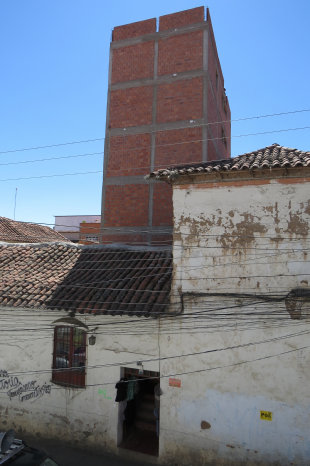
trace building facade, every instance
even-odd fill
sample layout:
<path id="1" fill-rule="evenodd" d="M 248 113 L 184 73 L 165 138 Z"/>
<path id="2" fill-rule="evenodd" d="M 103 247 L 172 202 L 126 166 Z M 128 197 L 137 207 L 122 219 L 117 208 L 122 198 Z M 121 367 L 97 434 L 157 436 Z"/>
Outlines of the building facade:
<path id="1" fill-rule="evenodd" d="M 4 278 L 0 283 L 1 352 L 0 357 L 0 429 L 13 428 L 21 434 L 28 433 L 90 448 L 96 447 L 146 463 L 188 465 L 308 465 L 310 461 L 309 433 L 309 334 L 310 330 L 309 245 L 309 210 L 310 153 L 273 145 L 258 151 L 216 163 L 204 163 L 156 171 L 150 176 L 172 184 L 175 222 L 173 252 L 166 248 L 127 246 L 84 246 L 68 244 L 2 244 L 0 248 L 0 271 Z"/>
<path id="2" fill-rule="evenodd" d="M 174 305 L 182 311 L 184 319 L 171 327 L 171 334 L 161 337 L 161 351 L 168 359 L 162 364 L 161 371 L 175 375 L 183 384 L 162 398 L 161 410 L 166 414 L 160 425 L 164 434 L 161 438 L 161 447 L 169 464 L 232 464 L 241 465 L 290 464 L 307 465 L 310 461 L 308 434 L 310 426 L 309 393 L 307 388 L 310 382 L 308 367 L 310 362 L 309 334 L 310 330 L 309 241 L 310 200 L 310 153 L 275 145 L 219 163 L 189 165 L 155 172 L 152 176 L 172 183 L 175 226 L 173 250 L 174 265 L 171 298 Z M 176 351 L 179 347 L 188 357 L 169 359 Z"/>
<path id="3" fill-rule="evenodd" d="M 100 237 L 101 225 L 99 221 L 99 220 L 96 222 L 85 222 L 85 221 L 80 223 L 80 230 L 79 228 L 80 235 L 79 240 L 79 244 L 99 244 L 100 242 Z"/>
<path id="4" fill-rule="evenodd" d="M 204 6 L 184 11 L 151 19 L 114 28 L 110 50 L 110 58 L 103 187 L 102 196 L 102 214 L 103 242 L 153 243 L 166 243 L 171 240 L 172 224 L 172 192 L 170 186 L 163 183 L 148 184 L 144 178 L 144 173 L 173 164 L 224 159 L 230 156 L 230 109 L 224 86 L 224 81 L 216 47 L 209 10 L 206 19 Z"/>
<path id="5" fill-rule="evenodd" d="M 99 236 L 101 217 L 100 215 L 67 215 L 65 216 L 55 216 L 55 221 L 54 230 L 62 234 L 66 238 L 72 242 L 77 243 L 81 241 L 88 242 L 86 239 L 86 234 L 89 235 L 89 239 L 91 239 L 91 234 L 93 238 L 90 242 L 98 242 L 96 237 Z M 85 224 L 89 224 L 87 228 Z M 90 224 L 94 224 L 94 226 L 90 225 Z M 81 230 L 82 234 L 83 238 L 81 236 Z"/>

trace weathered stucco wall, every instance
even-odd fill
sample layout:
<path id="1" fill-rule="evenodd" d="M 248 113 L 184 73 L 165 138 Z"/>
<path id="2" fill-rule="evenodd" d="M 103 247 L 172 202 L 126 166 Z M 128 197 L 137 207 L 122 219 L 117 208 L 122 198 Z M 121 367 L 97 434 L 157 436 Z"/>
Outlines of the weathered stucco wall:
<path id="1" fill-rule="evenodd" d="M 100 316 L 76 316 L 80 321 L 89 326 L 90 334 L 96 328 L 96 342 L 94 346 L 87 345 L 87 359 L 86 388 L 77 389 L 64 387 L 51 382 L 51 372 L 53 353 L 53 322 L 62 317 L 67 317 L 67 313 L 57 312 L 2 309 L 0 318 L 1 324 L 0 359 L 0 431 L 14 428 L 20 436 L 26 432 L 40 437 L 60 439 L 65 442 L 81 443 L 111 451 L 117 451 L 118 435 L 118 403 L 114 402 L 116 394 L 115 384 L 121 377 L 121 367 L 138 368 L 136 362 L 147 359 L 156 359 L 143 364 L 145 370 L 158 371 L 158 323 L 153 319 L 143 319 L 149 322 L 151 329 L 145 336 L 141 330 L 140 319 L 134 317 Z M 122 333 L 127 330 L 128 335 Z"/>
<path id="2" fill-rule="evenodd" d="M 206 183 L 174 186 L 174 212 L 175 222 L 174 261 L 175 265 L 172 295 L 174 310 L 183 311 L 183 317 L 161 325 L 161 351 L 166 357 L 175 354 L 184 356 L 162 361 L 161 375 L 172 375 L 179 380 L 179 387 L 169 385 L 169 378 L 162 379 L 163 394 L 161 404 L 161 458 L 169 464 L 282 464 L 310 464 L 310 451 L 308 436 L 310 427 L 309 362 L 309 301 L 300 298 L 291 303 L 283 298 L 294 288 L 307 289 L 310 271 L 308 257 L 309 242 L 308 227 L 310 214 L 309 183 L 280 180 L 256 180 L 242 183 Z M 293 305 L 300 319 L 293 319 L 290 310 Z"/>
<path id="3" fill-rule="evenodd" d="M 247 180 L 240 182 L 206 183 L 175 186 L 173 195 L 175 224 L 174 258 L 176 265 L 174 288 L 178 288 L 177 280 L 182 276 L 182 291 L 201 290 L 208 291 L 281 293 L 298 286 L 308 286 L 309 275 L 308 258 L 309 239 L 308 232 L 310 216 L 309 180 L 280 179 L 280 180 Z"/>

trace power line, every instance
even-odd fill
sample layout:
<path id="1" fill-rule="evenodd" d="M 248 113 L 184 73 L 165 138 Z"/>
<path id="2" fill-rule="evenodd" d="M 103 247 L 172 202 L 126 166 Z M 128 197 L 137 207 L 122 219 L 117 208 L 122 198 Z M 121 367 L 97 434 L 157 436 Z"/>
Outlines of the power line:
<path id="1" fill-rule="evenodd" d="M 62 290 L 68 288 L 73 292 L 73 290 L 78 291 L 81 289 L 86 290 L 96 290 L 97 294 L 106 291 L 134 291 L 138 293 L 155 293 L 162 294 L 163 290 L 140 289 L 130 288 L 114 288 L 108 284 L 121 282 L 126 278 L 127 282 L 131 282 L 159 277 L 163 279 L 169 279 L 173 271 L 173 266 L 161 266 L 158 263 L 155 268 L 160 270 L 153 273 L 139 274 L 128 276 L 127 270 L 134 272 L 137 270 L 133 267 L 117 268 L 107 270 L 120 270 L 119 275 L 114 278 L 104 277 L 100 280 L 92 280 L 80 283 L 81 279 L 76 274 L 82 271 L 89 271 L 102 274 L 107 269 L 91 269 L 73 268 L 69 270 L 75 274 L 72 278 L 72 282 L 67 284 L 62 283 L 58 283 L 55 290 Z M 196 281 L 201 281 L 239 279 L 237 280 L 248 279 L 288 277 L 292 277 L 309 276 L 309 273 L 300 272 L 295 274 L 285 274 L 281 273 L 272 275 L 222 276 L 215 275 L 211 277 L 208 275 L 201 275 L 198 277 L 181 277 L 175 276 L 175 281 L 187 282 Z M 186 273 L 198 269 L 206 270 L 208 272 L 217 265 L 210 264 L 210 265 L 195 267 L 189 266 L 185 269 Z M 1 272 L 14 272 L 14 268 L 1 268 Z M 246 264 L 241 264 L 237 263 L 220 264 L 224 267 L 234 265 L 248 265 Z M 24 274 L 22 280 L 26 280 L 28 285 L 28 281 L 31 276 L 27 277 Z M 271 265 L 270 261 L 255 265 Z M 149 303 L 128 303 L 128 305 L 147 304 Z M 74 300 L 74 296 L 71 299 L 65 300 L 61 298 L 61 302 Z M 310 261 L 297 261 L 306 264 Z M 18 281 L 18 277 L 13 273 L 15 280 Z M 44 287 L 44 281 L 42 281 L 40 286 Z M 145 270 L 142 266 L 139 270 Z M 35 273 L 33 268 L 31 273 Z M 112 302 L 116 305 L 116 300 Z M 10 297 L 8 294 L 4 297 Z M 95 302 L 101 303 L 99 300 Z M 161 302 L 156 305 L 161 305 Z M 289 261 L 295 263 L 296 261 Z M 272 262 L 277 264 L 279 262 Z M 179 296 L 177 293 L 175 296 Z"/>
<path id="2" fill-rule="evenodd" d="M 293 238 L 289 236 L 283 236 L 279 234 L 272 235 L 272 236 L 264 234 L 259 236 L 254 234 L 230 234 L 226 232 L 222 234 L 217 234 L 199 233 L 199 238 L 213 238 L 217 239 L 223 236 L 226 238 L 236 238 L 256 240 L 267 239 L 271 239 L 280 241 L 284 240 L 297 241 L 301 239 L 304 241 L 310 241 L 302 235 L 294 235 L 298 237 Z M 80 225 L 72 224 L 48 223 L 44 222 L 16 221 L 18 223 L 23 223 L 29 225 L 33 225 L 54 227 L 77 228 L 76 232 L 80 232 Z M 125 234 L 134 233 L 147 234 L 151 232 L 150 229 L 139 229 L 132 227 L 126 228 Z M 151 233 L 162 234 L 166 234 L 173 233 L 172 226 L 171 227 L 171 232 L 167 231 L 165 228 L 159 229 Z M 193 233 L 187 233 L 181 229 L 178 229 L 179 233 L 184 237 L 188 236 L 192 237 Z M 106 229 L 110 231 L 111 227 L 102 227 L 99 221 L 97 224 L 100 228 L 100 233 L 104 233 Z M 120 231 L 120 232 L 124 232 L 123 227 L 113 227 L 113 233 Z M 91 230 L 98 231 L 97 226 L 89 226 L 88 229 Z M 40 236 L 35 236 L 27 235 L 28 238 L 33 239 L 40 239 Z M 22 233 L 16 232 L 15 236 L 25 237 Z M 53 230 L 60 233 L 65 233 L 65 230 Z M 1 237 L 10 236 L 9 234 L 1 234 Z M 76 217 L 84 217 L 79 215 Z M 43 239 L 47 237 L 42 236 Z M 82 234 L 88 234 L 88 232 Z"/>
<path id="3" fill-rule="evenodd" d="M 43 149 L 47 148 L 63 146 L 76 144 L 93 142 L 97 141 L 101 141 L 105 139 L 106 138 L 102 137 L 100 138 L 96 138 L 83 140 L 79 140 L 66 142 L 61 143 L 53 144 L 38 146 L 24 148 L 8 150 L 4 151 L 0 151 L 0 154 L 4 154 L 16 152 L 20 152 L 32 150 Z"/>
<path id="4" fill-rule="evenodd" d="M 149 245 L 139 241 L 135 242 L 130 242 L 130 246 L 134 249 L 129 250 L 124 247 L 128 244 L 121 244 L 116 247 L 112 248 L 109 247 L 110 243 L 104 244 L 86 245 L 80 244 L 74 248 L 78 251 L 86 250 L 88 255 L 97 254 L 100 250 L 106 255 L 111 255 L 122 252 L 122 253 L 130 251 L 133 253 L 149 252 L 156 252 L 164 254 L 171 250 L 171 240 L 166 240 L 168 245 L 164 245 L 161 250 L 160 247 L 164 241 L 157 241 L 158 245 L 153 245 L 153 251 L 144 248 L 150 247 Z M 243 250 L 262 251 L 266 254 L 266 248 L 263 244 L 256 246 L 247 246 L 243 244 L 239 245 L 219 246 L 199 245 L 195 246 L 193 245 L 185 246 L 182 244 L 177 244 L 173 246 L 174 252 L 192 250 L 202 250 L 206 249 L 219 250 Z M 50 247 L 54 246 L 63 247 L 68 249 L 74 245 L 74 243 L 59 241 L 50 241 L 50 238 L 42 236 L 42 237 L 37 236 L 33 237 L 26 235 L 21 237 L 25 239 L 25 236 L 29 239 L 38 240 L 37 242 L 31 243 L 27 243 L 29 247 L 37 248 L 40 247 Z M 295 247 L 269 248 L 269 251 L 276 252 L 280 254 L 291 253 L 305 253 L 309 252 L 309 247 L 297 247 L 298 243 Z M 24 247 L 24 243 L 5 242 L 1 244 L 0 241 L 0 248 L 8 248 L 12 247 L 16 248 L 20 247 Z M 132 259 L 124 259 L 119 262 L 130 262 Z M 154 258 L 144 259 L 148 261 L 154 260 Z M 83 259 L 83 262 L 92 262 L 91 260 L 87 261 Z M 218 256 L 208 256 L 210 257 L 221 258 Z M 266 242 L 265 246 L 269 246 L 269 243 Z M 141 260 L 141 258 L 136 258 L 135 260 Z M 48 239 L 48 243 L 43 242 Z M 200 256 L 190 256 L 196 258 Z M 7 235 L 10 239 L 12 236 Z M 304 241 L 302 237 L 300 241 Z M 6 235 L 0 235 L 3 237 Z"/>
<path id="5" fill-rule="evenodd" d="M 203 351 L 180 354 L 169 356 L 164 356 L 160 358 L 156 358 L 140 359 L 143 364 L 153 362 L 169 360 L 186 357 L 197 356 L 226 351 L 264 344 L 268 343 L 272 343 L 309 334 L 310 330 L 305 330 L 292 334 L 284 335 L 277 337 L 269 338 L 269 339 L 235 345 L 219 348 L 204 350 Z M 137 360 L 134 360 L 92 365 L 84 366 L 79 366 L 79 369 L 93 369 L 124 366 L 129 365 L 136 364 Z M 71 368 L 67 368 L 47 369 L 28 371 L 17 371 L 13 373 L 10 373 L 10 376 L 15 376 L 27 374 L 37 374 L 41 373 L 62 372 L 69 372 L 77 369 L 73 367 Z"/>
<path id="6" fill-rule="evenodd" d="M 38 146 L 28 147 L 24 148 L 14 149 L 4 151 L 0 151 L 0 154 L 4 154 L 16 152 L 21 152 L 25 151 L 42 149 L 70 145 L 84 143 L 99 141 L 105 140 L 104 136 L 99 138 L 95 138 L 83 140 L 78 140 L 60 143 Z M 224 123 L 243 121 L 255 119 L 267 118 L 277 116 L 307 112 L 310 112 L 310 107 L 305 109 L 295 110 L 291 111 L 281 112 L 270 114 L 265 114 L 254 116 L 246 117 L 235 119 L 225 120 L 201 124 L 197 126 L 206 126 Z M 156 132 L 166 131 L 167 130 L 162 130 L 158 131 L 152 131 L 147 133 Z M 178 129 L 183 129 L 183 126 Z"/>
<path id="7" fill-rule="evenodd" d="M 83 157 L 95 155 L 102 155 L 105 153 L 101 151 L 101 152 L 88 153 L 71 155 L 68 156 L 52 157 L 40 159 L 25 160 L 17 162 L 0 163 L 0 166 L 17 165 L 21 164 L 36 163 L 54 160 L 66 159 Z"/>
<path id="8" fill-rule="evenodd" d="M 132 334 L 139 334 L 138 330 L 145 334 L 150 330 L 158 327 L 158 318 L 162 319 L 162 324 L 169 322 L 166 332 L 171 334 L 173 329 L 172 324 L 182 321 L 186 324 L 193 322 L 196 326 L 186 327 L 182 327 L 182 330 L 192 330 L 198 327 L 201 331 L 201 321 L 218 320 L 212 328 L 220 328 L 227 327 L 227 320 L 231 320 L 234 326 L 242 321 L 248 322 L 253 323 L 253 318 L 257 316 L 259 324 L 264 318 L 264 324 L 268 321 L 273 321 L 278 325 L 280 321 L 279 317 L 286 321 L 290 327 L 292 323 L 285 306 L 283 306 L 284 297 L 271 301 L 266 298 L 258 300 L 259 296 L 253 296 L 251 302 L 209 308 L 204 305 L 200 306 L 196 304 L 190 312 L 175 312 L 157 311 L 150 315 L 145 316 L 145 311 L 122 311 L 116 310 L 104 312 L 98 314 L 106 318 L 114 319 L 106 322 L 96 321 L 92 323 L 90 327 L 97 328 L 107 328 L 102 332 L 96 331 L 96 334 L 114 334 L 119 333 Z M 22 322 L 22 327 L 1 327 L 0 332 L 4 333 L 11 332 L 46 332 L 52 330 L 55 326 L 55 322 L 43 326 L 37 325 L 36 327 L 28 328 L 23 325 L 27 322 L 27 318 Z M 86 314 L 82 314 L 81 318 L 92 314 L 92 306 L 80 308 L 75 305 L 72 309 L 80 311 L 87 310 Z M 52 308 L 60 309 L 60 307 L 52 305 L 46 309 L 40 309 L 43 311 L 51 311 Z M 308 315 L 310 308 L 304 308 L 303 312 Z M 181 303 L 172 303 L 179 307 Z M 114 314 L 118 317 L 121 321 L 116 320 Z M 276 303 L 279 308 L 274 308 Z M 262 306 L 262 311 L 257 307 Z M 120 311 L 123 315 L 117 315 Z M 8 318 L 10 325 L 12 321 Z M 66 309 L 67 313 L 71 308 Z M 63 325 L 60 321 L 58 325 Z M 111 330 L 116 328 L 116 332 Z M 119 331 L 124 328 L 124 332 Z M 244 319 L 251 319 L 247 321 Z"/>
<path id="9" fill-rule="evenodd" d="M 27 180 L 32 179 L 49 178 L 56 177 L 69 176 L 86 175 L 98 173 L 103 173 L 103 169 L 98 171 L 93 171 L 73 173 L 58 174 L 48 175 L 43 175 L 30 177 L 8 178 L 4 179 L 0 179 L 0 182 L 12 181 Z M 310 126 L 304 126 L 306 127 L 289 128 L 276 130 L 268 131 L 253 133 L 243 134 L 232 136 L 230 138 L 235 138 L 252 136 L 270 134 L 284 132 L 294 131 L 301 130 L 310 129 Z M 202 142 L 205 141 L 220 140 L 227 139 L 224 137 L 218 137 L 216 138 L 211 138 L 196 140 Z M 171 143 L 171 145 L 183 144 L 188 142 L 184 142 L 176 143 Z"/>
<path id="10" fill-rule="evenodd" d="M 104 171 L 101 170 L 97 171 L 90 171 L 86 172 L 68 173 L 62 174 L 44 175 L 28 177 L 10 178 L 4 179 L 0 179 L 0 182 L 13 181 L 24 180 L 35 179 L 50 178 L 57 177 L 70 176 L 85 175 L 102 173 Z"/>
<path id="11" fill-rule="evenodd" d="M 148 380 L 161 379 L 179 376 L 192 374 L 204 372 L 232 367 L 250 363 L 263 360 L 272 358 L 277 357 L 299 351 L 310 348 L 308 346 L 301 347 L 286 351 L 275 354 L 265 356 L 249 360 L 240 361 L 235 363 L 212 367 L 200 369 L 184 372 L 178 372 L 167 374 L 160 374 L 159 376 L 147 377 L 143 377 L 143 381 Z M 114 381 L 97 383 L 95 384 L 85 384 L 85 387 L 92 387 L 110 385 L 114 385 L 119 381 L 117 380 Z M 63 390 L 67 387 L 55 387 L 53 384 L 52 389 L 55 390 Z M 135 379 L 131 379 L 132 382 L 140 382 L 139 378 Z M 7 393 L 7 391 L 1 391 L 0 393 Z"/>

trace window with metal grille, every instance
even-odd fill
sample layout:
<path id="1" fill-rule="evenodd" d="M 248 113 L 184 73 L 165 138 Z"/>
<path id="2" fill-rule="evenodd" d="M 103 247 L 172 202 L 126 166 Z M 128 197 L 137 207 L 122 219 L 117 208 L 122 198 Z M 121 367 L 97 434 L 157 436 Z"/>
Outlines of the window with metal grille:
<path id="1" fill-rule="evenodd" d="M 54 342 L 53 365 L 52 382 L 68 386 L 84 388 L 85 386 L 86 347 L 86 332 L 80 328 L 64 326 L 57 326 L 54 330 Z"/>

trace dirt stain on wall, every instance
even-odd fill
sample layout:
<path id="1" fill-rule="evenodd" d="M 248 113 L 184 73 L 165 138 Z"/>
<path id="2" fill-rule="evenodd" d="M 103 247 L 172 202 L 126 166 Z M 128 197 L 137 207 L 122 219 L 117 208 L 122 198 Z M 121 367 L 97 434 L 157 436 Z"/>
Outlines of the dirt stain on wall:
<path id="1" fill-rule="evenodd" d="M 267 232 L 267 227 L 261 223 L 259 218 L 247 212 L 239 213 L 243 220 L 235 224 L 229 233 L 225 233 L 220 237 L 220 241 L 224 249 L 225 248 L 229 247 L 234 248 L 243 248 L 249 246 L 255 239 L 255 233 L 263 234 Z"/>
<path id="2" fill-rule="evenodd" d="M 293 234 L 303 236 L 307 236 L 308 232 L 309 226 L 307 221 L 302 219 L 302 214 L 299 212 L 294 213 L 294 214 L 290 212 L 289 215 L 288 226 L 286 232 L 290 234 Z"/>

